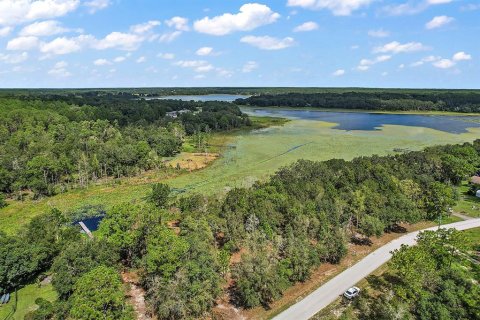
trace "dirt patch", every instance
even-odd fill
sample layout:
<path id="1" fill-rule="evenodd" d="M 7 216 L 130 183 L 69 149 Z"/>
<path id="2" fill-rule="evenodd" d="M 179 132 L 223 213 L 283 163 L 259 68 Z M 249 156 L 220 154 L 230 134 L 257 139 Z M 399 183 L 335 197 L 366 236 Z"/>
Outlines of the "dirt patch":
<path id="1" fill-rule="evenodd" d="M 121 275 L 123 282 L 128 285 L 128 290 L 127 294 L 128 298 L 128 303 L 133 307 L 137 320 L 154 320 L 155 318 L 150 315 L 147 308 L 145 301 L 145 292 L 139 284 L 139 277 L 137 273 L 133 272 L 123 272 Z"/>
<path id="2" fill-rule="evenodd" d="M 201 169 L 207 167 L 210 163 L 219 158 L 219 153 L 182 153 L 166 163 L 169 167 L 180 169 L 184 169 L 189 171 L 193 171 Z"/>

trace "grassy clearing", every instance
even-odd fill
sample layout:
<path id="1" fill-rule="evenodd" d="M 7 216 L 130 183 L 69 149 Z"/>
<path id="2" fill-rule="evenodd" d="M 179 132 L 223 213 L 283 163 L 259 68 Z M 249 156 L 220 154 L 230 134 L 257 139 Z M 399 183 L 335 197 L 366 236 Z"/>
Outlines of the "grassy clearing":
<path id="1" fill-rule="evenodd" d="M 27 313 L 36 309 L 37 305 L 35 303 L 36 298 L 43 298 L 47 300 L 52 301 L 56 300 L 57 295 L 51 284 L 45 285 L 31 284 L 21 289 L 17 292 L 18 298 L 17 310 L 10 319 L 15 320 L 23 320 Z M 4 319 L 11 312 L 14 302 L 14 296 L 11 300 L 7 305 L 0 306 L 0 319 Z"/>
<path id="2" fill-rule="evenodd" d="M 472 229 L 464 231 L 465 235 L 466 235 L 469 247 L 470 247 L 473 249 L 480 248 L 480 228 L 474 228 L 476 229 Z"/>
<path id="3" fill-rule="evenodd" d="M 460 198 L 457 204 L 453 209 L 456 212 L 472 217 L 476 217 L 476 218 L 480 217 L 480 198 L 473 196 L 468 194 L 468 188 L 469 190 L 468 182 L 463 182 L 461 186 L 457 189 L 460 195 Z"/>
<path id="4" fill-rule="evenodd" d="M 320 161 L 335 158 L 350 160 L 356 157 L 375 154 L 384 155 L 396 153 L 393 149 L 420 150 L 428 146 L 450 143 L 461 143 L 475 140 L 480 134 L 480 129 L 475 129 L 463 134 L 452 134 L 431 129 L 399 126 L 386 126 L 377 131 L 348 131 L 333 129 L 336 124 L 306 120 L 294 120 L 287 122 L 269 119 L 253 119 L 262 128 L 253 131 L 241 130 L 212 136 L 210 151 L 221 154 L 220 158 L 204 169 L 185 174 L 158 172 L 150 172 L 139 177 L 123 179 L 118 183 L 112 183 L 69 192 L 52 197 L 35 201 L 31 200 L 10 202 L 9 206 L 0 210 L 0 230 L 10 234 L 15 232 L 35 215 L 55 207 L 63 211 L 69 211 L 89 204 L 94 205 L 103 204 L 107 209 L 116 204 L 128 201 L 141 201 L 147 194 L 152 183 L 165 182 L 178 189 L 188 193 L 222 194 L 235 187 L 244 187 L 252 185 L 255 181 L 265 179 L 280 168 L 300 159 L 315 160 Z M 269 121 L 277 122 L 276 126 L 265 128 Z"/>

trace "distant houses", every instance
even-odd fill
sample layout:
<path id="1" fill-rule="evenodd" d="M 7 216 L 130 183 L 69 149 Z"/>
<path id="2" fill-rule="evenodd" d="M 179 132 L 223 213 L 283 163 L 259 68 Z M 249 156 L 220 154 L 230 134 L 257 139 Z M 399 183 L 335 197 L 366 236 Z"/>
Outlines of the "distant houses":
<path id="1" fill-rule="evenodd" d="M 475 176 L 470 179 L 470 185 L 472 186 L 471 191 L 473 191 L 476 196 L 476 197 L 480 198 L 480 176 Z"/>
<path id="2" fill-rule="evenodd" d="M 185 109 L 181 110 L 168 112 L 167 111 L 166 116 L 173 118 L 176 118 L 182 114 L 189 113 L 193 112 L 192 111 L 187 109 Z"/>

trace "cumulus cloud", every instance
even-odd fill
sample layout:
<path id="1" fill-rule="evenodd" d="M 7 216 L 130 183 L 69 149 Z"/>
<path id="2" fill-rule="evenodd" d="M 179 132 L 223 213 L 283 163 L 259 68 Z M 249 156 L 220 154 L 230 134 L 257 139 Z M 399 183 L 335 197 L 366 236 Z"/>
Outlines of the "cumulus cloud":
<path id="1" fill-rule="evenodd" d="M 109 61 L 105 59 L 98 59 L 93 62 L 93 64 L 96 66 L 103 66 L 110 65 L 113 64 Z"/>
<path id="2" fill-rule="evenodd" d="M 22 36 L 20 37 L 14 38 L 7 42 L 7 50 L 16 51 L 26 51 L 31 50 L 37 48 L 39 44 L 39 39 L 36 37 L 30 36 L 26 37 Z"/>
<path id="3" fill-rule="evenodd" d="M 293 32 L 307 32 L 316 30 L 319 28 L 318 24 L 312 21 L 308 22 L 306 22 L 294 28 Z"/>
<path id="4" fill-rule="evenodd" d="M 138 34 L 142 34 L 147 33 L 154 29 L 156 26 L 160 26 L 161 24 L 161 22 L 159 21 L 154 20 L 144 23 L 135 25 L 131 27 L 130 28 L 131 32 Z"/>
<path id="5" fill-rule="evenodd" d="M 20 54 L 0 54 L 0 61 L 10 64 L 17 64 L 23 62 L 28 59 L 28 53 L 26 52 L 24 52 Z"/>
<path id="6" fill-rule="evenodd" d="M 451 3 L 454 0 L 422 0 L 424 1 L 414 2 L 411 1 L 399 4 L 392 5 L 388 5 L 382 8 L 382 12 L 388 15 L 392 15 L 396 16 L 403 15 L 413 15 L 422 12 L 427 9 L 431 6 Z"/>
<path id="7" fill-rule="evenodd" d="M 166 60 L 171 60 L 175 59 L 175 54 L 171 53 L 160 53 L 156 56 L 158 57 Z"/>
<path id="8" fill-rule="evenodd" d="M 377 29 L 379 30 L 372 30 L 368 31 L 368 35 L 371 37 L 380 38 L 384 38 L 390 36 L 390 32 L 382 29 Z"/>
<path id="9" fill-rule="evenodd" d="M 357 66 L 357 70 L 361 71 L 365 71 L 369 69 L 370 69 L 370 67 L 376 64 L 387 61 L 391 59 L 391 56 L 389 55 L 380 55 L 382 56 L 377 56 L 376 58 L 372 60 L 370 59 L 362 59 L 360 62 L 358 68 Z"/>
<path id="10" fill-rule="evenodd" d="M 339 69 L 332 73 L 333 76 L 337 76 L 336 77 L 345 75 L 345 73 L 346 73 L 344 69 Z"/>
<path id="11" fill-rule="evenodd" d="M 82 49 L 82 41 L 83 37 L 73 38 L 60 37 L 46 43 L 42 43 L 40 46 L 40 51 L 48 55 L 63 55 L 71 53 L 76 52 Z"/>
<path id="12" fill-rule="evenodd" d="M 394 41 L 379 47 L 374 48 L 374 53 L 391 53 L 395 54 L 402 53 L 406 53 L 422 51 L 429 50 L 430 48 L 418 42 L 411 42 L 403 44 L 400 43 L 396 41 Z"/>
<path id="13" fill-rule="evenodd" d="M 173 32 L 169 32 L 165 33 L 160 36 L 159 41 L 163 43 L 168 43 L 173 41 L 179 37 L 182 33 L 181 31 L 175 31 Z"/>
<path id="14" fill-rule="evenodd" d="M 80 0 L 2 0 L 0 3 L 0 25 L 10 26 L 34 20 L 43 19 L 47 19 L 64 16 L 64 15 L 77 9 L 80 3 Z"/>
<path id="15" fill-rule="evenodd" d="M 449 59 L 441 59 L 433 63 L 433 66 L 437 67 L 435 68 L 447 69 L 451 68 L 457 64 L 453 61 Z"/>
<path id="16" fill-rule="evenodd" d="M 69 29 L 62 27 L 58 21 L 52 20 L 48 20 L 46 21 L 38 22 L 25 26 L 20 32 L 20 36 L 37 36 L 35 37 L 49 36 L 64 33 L 70 31 Z"/>
<path id="17" fill-rule="evenodd" d="M 111 3 L 111 1 L 109 0 L 92 0 L 84 3 L 84 7 L 85 5 L 88 9 L 89 13 L 93 14 L 94 13 L 100 10 L 107 8 Z"/>
<path id="18" fill-rule="evenodd" d="M 9 35 L 13 29 L 14 28 L 10 27 L 6 26 L 8 27 L 0 27 L 0 37 L 5 37 Z"/>
<path id="19" fill-rule="evenodd" d="M 250 31 L 264 25 L 270 24 L 275 22 L 280 18 L 280 14 L 274 12 L 266 5 L 255 3 L 249 3 L 242 6 L 239 13 L 235 14 L 227 13 L 211 18 L 207 17 L 194 22 L 194 28 L 197 32 L 220 36 L 229 34 L 238 31 Z"/>
<path id="20" fill-rule="evenodd" d="M 146 62 L 146 57 L 144 56 L 139 57 L 136 61 L 136 63 L 142 63 Z"/>
<path id="21" fill-rule="evenodd" d="M 116 63 L 120 63 L 126 60 L 127 58 L 123 56 L 119 56 L 113 59 L 115 60 L 112 60 Z"/>
<path id="22" fill-rule="evenodd" d="M 427 23 L 426 23 L 425 27 L 430 30 L 438 28 L 448 24 L 455 20 L 454 19 L 454 18 L 443 15 L 444 16 L 437 16 Z"/>
<path id="23" fill-rule="evenodd" d="M 69 77 L 72 75 L 67 69 L 68 63 L 64 61 L 59 61 L 61 62 L 57 62 L 52 69 L 48 71 L 48 74 L 53 76 L 62 78 Z"/>
<path id="24" fill-rule="evenodd" d="M 375 0 L 288 0 L 287 6 L 299 7 L 316 10 L 327 9 L 331 11 L 334 15 L 341 16 L 346 16 L 351 15 L 353 11 L 355 11 L 372 3 Z"/>
<path id="25" fill-rule="evenodd" d="M 202 47 L 196 51 L 196 55 L 201 56 L 208 56 L 212 54 L 213 52 L 213 48 L 209 47 Z"/>
<path id="26" fill-rule="evenodd" d="M 245 73 L 249 73 L 257 69 L 258 69 L 259 65 L 256 61 L 249 61 L 245 63 L 242 69 L 242 72 Z"/>
<path id="27" fill-rule="evenodd" d="M 413 67 L 417 67 L 423 65 L 423 64 L 437 61 L 441 59 L 441 57 L 437 56 L 430 55 L 430 56 L 425 57 L 418 61 L 411 64 L 410 66 Z"/>
<path id="28" fill-rule="evenodd" d="M 213 65 L 212 65 L 206 61 L 202 60 L 181 60 L 173 64 L 175 65 L 184 68 L 190 68 L 194 70 L 195 72 L 202 73 L 208 72 L 214 70 L 214 69 Z"/>
<path id="29" fill-rule="evenodd" d="M 190 29 L 188 25 L 188 21 L 190 21 L 186 18 L 177 16 L 170 19 L 165 21 L 165 22 L 167 26 L 175 28 L 176 30 L 183 31 L 189 31 Z"/>
<path id="30" fill-rule="evenodd" d="M 472 58 L 473 57 L 469 54 L 466 54 L 466 53 L 462 51 L 463 52 L 458 52 L 455 54 L 454 54 L 452 59 L 455 61 L 462 61 L 471 60 Z"/>
<path id="31" fill-rule="evenodd" d="M 144 40 L 142 36 L 136 34 L 128 33 L 117 32 L 113 32 L 109 34 L 104 38 L 95 41 L 93 46 L 95 49 L 102 50 L 114 48 L 127 51 L 133 51 L 137 49 Z"/>
<path id="32" fill-rule="evenodd" d="M 295 44 L 295 40 L 291 37 L 287 37 L 282 39 L 277 38 L 268 36 L 246 36 L 242 38 L 240 42 L 249 44 L 262 50 L 279 50 L 287 48 L 292 46 Z"/>

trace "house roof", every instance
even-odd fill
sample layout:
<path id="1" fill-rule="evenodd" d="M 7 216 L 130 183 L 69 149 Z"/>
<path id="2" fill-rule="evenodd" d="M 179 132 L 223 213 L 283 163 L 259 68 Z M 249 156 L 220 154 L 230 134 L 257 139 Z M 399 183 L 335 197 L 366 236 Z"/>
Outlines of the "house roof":
<path id="1" fill-rule="evenodd" d="M 471 183 L 480 185 L 480 176 L 476 176 L 472 177 L 470 181 Z"/>

